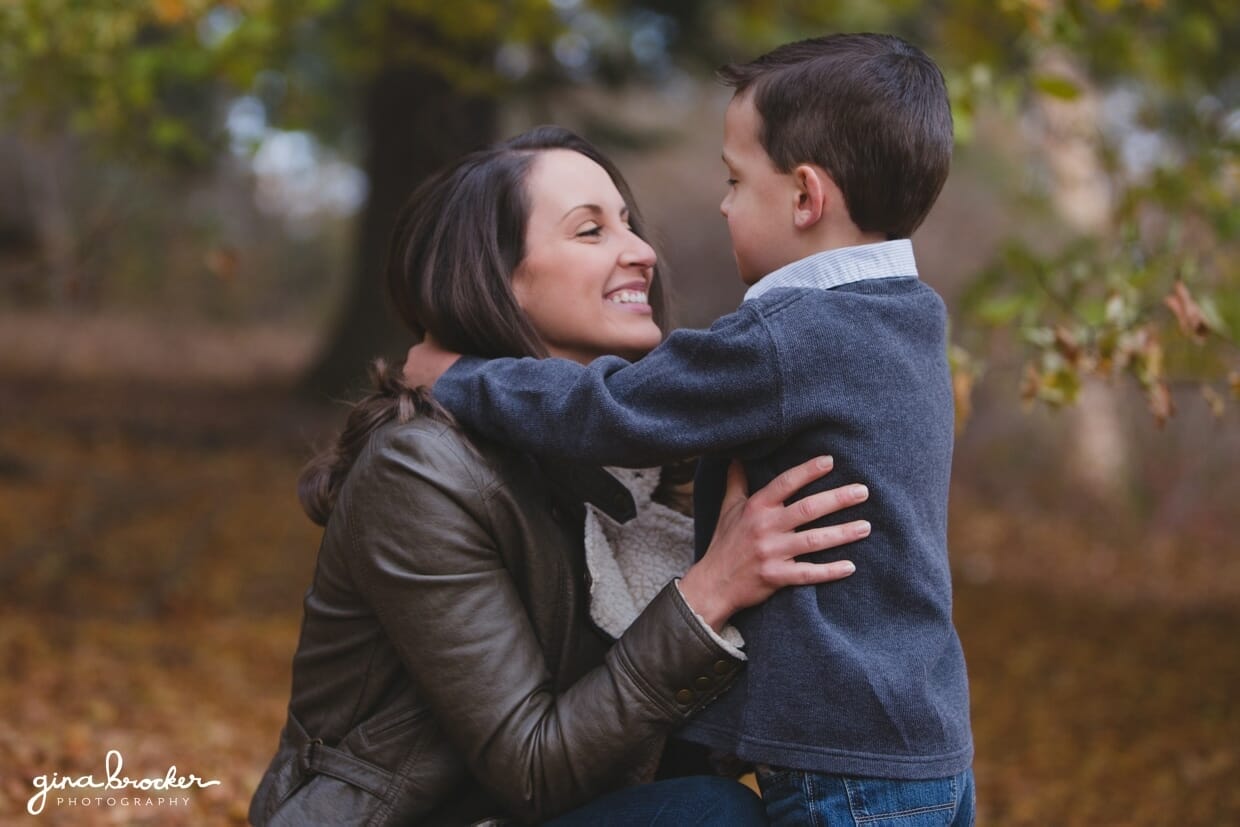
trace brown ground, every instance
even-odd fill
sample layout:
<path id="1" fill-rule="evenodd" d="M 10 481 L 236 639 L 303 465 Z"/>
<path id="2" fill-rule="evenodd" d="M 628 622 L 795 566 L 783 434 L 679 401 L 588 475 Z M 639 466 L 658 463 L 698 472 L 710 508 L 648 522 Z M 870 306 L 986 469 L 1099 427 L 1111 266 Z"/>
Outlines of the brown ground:
<path id="1" fill-rule="evenodd" d="M 275 744 L 288 691 L 288 663 L 296 638 L 301 596 L 312 568 L 319 531 L 299 512 L 291 488 L 308 443 L 324 432 L 333 417 L 297 408 L 273 393 L 124 384 L 114 377 L 103 382 L 0 381 L 0 675 L 0 823 L 22 823 L 34 776 L 46 773 L 102 775 L 106 750 L 122 752 L 127 775 L 161 775 L 175 762 L 180 774 L 219 779 L 222 785 L 191 792 L 188 808 L 57 807 L 54 794 L 38 824 L 242 824 L 249 795 Z M 964 487 L 953 500 L 953 554 L 958 566 L 957 619 L 971 669 L 981 825 L 1212 825 L 1240 823 L 1240 659 L 1237 554 L 1208 559 L 1189 548 L 1128 553 L 1055 516 L 990 510 Z"/>

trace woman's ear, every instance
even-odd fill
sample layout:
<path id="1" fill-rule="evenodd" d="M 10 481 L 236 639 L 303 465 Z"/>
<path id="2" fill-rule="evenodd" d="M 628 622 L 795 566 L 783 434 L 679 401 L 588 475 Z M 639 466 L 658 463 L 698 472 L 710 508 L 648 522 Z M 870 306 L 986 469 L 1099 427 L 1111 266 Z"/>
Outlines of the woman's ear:
<path id="1" fill-rule="evenodd" d="M 831 209 L 832 191 L 839 191 L 822 168 L 809 164 L 801 164 L 792 171 L 797 190 L 796 201 L 794 209 L 794 223 L 798 230 L 810 229 L 822 220 L 824 213 Z"/>

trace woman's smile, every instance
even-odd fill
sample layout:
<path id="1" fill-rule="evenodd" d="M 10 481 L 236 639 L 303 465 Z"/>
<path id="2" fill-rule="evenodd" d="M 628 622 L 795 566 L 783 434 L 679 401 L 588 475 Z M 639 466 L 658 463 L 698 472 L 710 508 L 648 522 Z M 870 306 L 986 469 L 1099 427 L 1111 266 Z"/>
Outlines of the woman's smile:
<path id="1" fill-rule="evenodd" d="M 624 312 L 646 315 L 652 314 L 652 309 L 648 301 L 648 293 L 645 281 L 620 286 L 608 292 L 604 297 L 606 301 Z"/>

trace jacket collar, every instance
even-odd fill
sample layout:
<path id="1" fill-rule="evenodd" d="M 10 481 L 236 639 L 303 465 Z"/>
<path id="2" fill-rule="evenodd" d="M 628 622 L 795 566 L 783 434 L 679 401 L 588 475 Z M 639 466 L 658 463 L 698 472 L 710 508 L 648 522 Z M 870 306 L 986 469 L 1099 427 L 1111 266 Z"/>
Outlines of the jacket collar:
<path id="1" fill-rule="evenodd" d="M 630 492 L 621 482 L 600 467 L 571 461 L 545 458 L 539 458 L 538 464 L 545 475 L 567 496 L 577 501 L 591 504 L 618 523 L 624 523 L 636 516 L 636 505 Z"/>

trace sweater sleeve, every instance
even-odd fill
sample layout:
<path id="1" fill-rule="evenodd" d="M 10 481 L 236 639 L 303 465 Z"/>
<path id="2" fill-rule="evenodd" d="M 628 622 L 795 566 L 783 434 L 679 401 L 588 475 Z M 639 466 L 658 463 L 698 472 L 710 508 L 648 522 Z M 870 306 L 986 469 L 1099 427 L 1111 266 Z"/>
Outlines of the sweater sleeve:
<path id="1" fill-rule="evenodd" d="M 642 360 L 632 363 L 617 357 L 602 357 L 585 366 L 564 359 L 484 359 L 463 356 L 434 386 L 434 397 L 466 425 L 494 439 L 534 454 L 619 466 L 644 467 L 784 438 L 779 354 L 764 320 L 750 304 L 719 320 L 708 330 L 677 330 Z"/>

